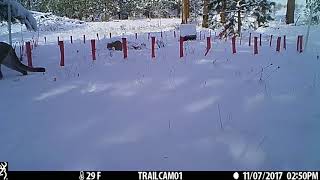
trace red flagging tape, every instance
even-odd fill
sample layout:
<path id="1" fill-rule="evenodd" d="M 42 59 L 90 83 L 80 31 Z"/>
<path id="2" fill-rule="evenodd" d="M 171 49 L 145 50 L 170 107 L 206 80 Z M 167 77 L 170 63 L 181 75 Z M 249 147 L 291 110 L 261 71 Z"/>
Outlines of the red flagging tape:
<path id="1" fill-rule="evenodd" d="M 152 58 L 153 58 L 157 57 L 155 55 L 155 44 L 156 42 L 155 37 L 150 38 L 152 39 L 152 43 L 151 41 L 152 45 Z"/>
<path id="2" fill-rule="evenodd" d="M 301 34 L 300 38 L 299 51 L 301 54 L 303 51 L 303 37 Z"/>
<path id="3" fill-rule="evenodd" d="M 254 55 L 258 54 L 258 37 L 254 37 Z"/>
<path id="4" fill-rule="evenodd" d="M 95 39 L 92 39 L 91 42 L 92 56 L 92 60 L 95 61 L 96 59 L 96 43 Z"/>
<path id="5" fill-rule="evenodd" d="M 211 37 L 207 37 L 207 46 L 205 56 L 207 55 L 211 48 Z"/>
<path id="6" fill-rule="evenodd" d="M 128 55 L 127 40 L 126 38 L 122 38 L 122 47 L 123 49 L 124 59 L 127 59 Z"/>
<path id="7" fill-rule="evenodd" d="M 236 52 L 236 37 L 235 35 L 232 39 L 232 51 L 234 55 Z"/>
<path id="8" fill-rule="evenodd" d="M 184 42 L 184 37 L 180 37 L 180 57 L 181 59 L 184 55 L 183 49 L 184 47 L 183 48 Z"/>
<path id="9" fill-rule="evenodd" d="M 278 37 L 277 41 L 277 45 L 276 50 L 278 52 L 280 52 L 281 44 L 281 37 Z"/>
<path id="10" fill-rule="evenodd" d="M 33 67 L 32 62 L 32 56 L 31 47 L 31 43 L 30 42 L 26 42 L 26 50 L 27 54 L 28 64 L 29 67 Z"/>
<path id="11" fill-rule="evenodd" d="M 64 58 L 64 42 L 63 41 L 59 41 L 60 53 L 60 66 L 64 66 L 65 65 L 64 60 L 65 56 Z"/>

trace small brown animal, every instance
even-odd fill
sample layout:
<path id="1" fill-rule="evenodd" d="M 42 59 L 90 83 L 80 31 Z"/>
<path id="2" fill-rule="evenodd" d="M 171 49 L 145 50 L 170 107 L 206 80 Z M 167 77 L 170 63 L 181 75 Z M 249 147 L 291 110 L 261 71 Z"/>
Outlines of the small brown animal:
<path id="1" fill-rule="evenodd" d="M 2 42 L 0 42 L 0 81 L 3 77 L 3 75 L 1 71 L 1 65 L 3 65 L 11 69 L 19 72 L 23 74 L 23 75 L 27 75 L 27 72 L 45 72 L 45 68 L 39 67 L 29 67 L 21 63 L 15 51 L 12 47 L 12 46 L 6 43 Z"/>
<path id="2" fill-rule="evenodd" d="M 113 49 L 118 51 L 122 51 L 122 43 L 119 41 L 113 41 L 115 42 L 108 43 L 107 46 L 108 49 L 111 50 Z"/>

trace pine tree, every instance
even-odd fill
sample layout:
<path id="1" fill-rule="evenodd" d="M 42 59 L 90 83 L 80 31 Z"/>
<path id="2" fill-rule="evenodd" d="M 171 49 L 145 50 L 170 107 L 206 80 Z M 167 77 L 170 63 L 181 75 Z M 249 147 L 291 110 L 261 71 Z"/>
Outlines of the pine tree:
<path id="1" fill-rule="evenodd" d="M 209 4 L 209 27 L 213 29 L 221 28 L 222 26 L 222 31 L 220 35 L 220 37 L 224 37 L 232 35 L 236 33 L 237 32 L 236 28 L 236 24 L 237 22 L 236 17 L 238 17 L 237 8 L 238 2 L 236 1 L 216 0 L 211 0 Z"/>
<path id="2" fill-rule="evenodd" d="M 191 0 L 190 3 L 190 16 L 191 22 L 193 22 L 197 21 L 197 19 L 199 16 L 200 15 L 204 14 L 203 13 L 203 0 L 195 0 L 197 1 Z"/>
<path id="3" fill-rule="evenodd" d="M 276 3 L 265 0 L 236 0 L 232 1 L 218 0 L 211 0 L 209 4 L 209 23 L 210 21 L 209 27 L 215 29 L 222 28 L 221 37 L 224 37 L 240 33 L 244 19 L 244 17 L 252 17 L 256 20 L 257 24 L 252 26 L 252 28 L 257 28 L 262 26 L 266 26 L 268 21 L 272 20 L 271 14 L 272 6 Z"/>
<path id="4" fill-rule="evenodd" d="M 320 22 L 320 0 L 306 0 L 306 8 L 305 13 L 308 17 L 310 13 L 310 10 L 314 11 L 312 13 L 312 24 L 319 24 Z"/>
<path id="5" fill-rule="evenodd" d="M 208 25 L 209 19 L 209 6 L 208 8 L 209 4 L 209 0 L 204 0 L 203 7 L 203 18 L 202 27 L 207 28 L 209 27 L 209 23 Z"/>
<path id="6" fill-rule="evenodd" d="M 257 23 L 254 26 L 254 28 L 262 27 L 263 26 L 267 26 L 267 22 L 268 22 L 274 19 L 272 17 L 271 15 L 272 11 L 272 7 L 275 6 L 275 3 L 267 0 L 260 0 L 258 1 L 254 0 L 249 3 L 249 6 L 252 13 L 252 15 L 256 20 Z"/>

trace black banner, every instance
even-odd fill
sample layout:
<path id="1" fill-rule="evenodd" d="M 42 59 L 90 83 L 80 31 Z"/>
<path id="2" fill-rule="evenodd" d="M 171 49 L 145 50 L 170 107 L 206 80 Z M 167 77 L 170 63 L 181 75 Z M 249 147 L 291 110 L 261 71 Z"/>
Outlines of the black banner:
<path id="1" fill-rule="evenodd" d="M 315 180 L 319 180 L 318 176 L 319 172 L 315 171 L 310 172 L 306 171 L 291 171 L 287 172 L 279 171 L 241 171 L 237 172 L 233 171 L 138 171 L 72 171 L 8 171 L 6 175 L 6 179 L 0 176 L 0 180 L 20 180 L 24 179 L 41 180 L 52 179 L 65 180 L 63 179 L 72 180 L 115 180 L 119 179 L 132 180 L 203 180 L 207 179 L 234 180 L 287 180 L 300 179 Z"/>
<path id="2" fill-rule="evenodd" d="M 61 180 L 65 179 L 70 180 L 115 180 L 119 179 L 130 180 L 183 180 L 200 179 L 198 180 L 207 179 L 224 179 L 222 180 L 234 179 L 233 176 L 234 172 L 220 172 L 208 171 L 204 172 L 178 171 L 162 171 L 164 172 L 157 171 L 148 171 L 144 172 L 132 171 L 82 171 L 84 172 L 78 171 L 9 171 L 7 176 L 8 180 L 12 180 L 29 179 L 36 180 L 57 179 Z"/>

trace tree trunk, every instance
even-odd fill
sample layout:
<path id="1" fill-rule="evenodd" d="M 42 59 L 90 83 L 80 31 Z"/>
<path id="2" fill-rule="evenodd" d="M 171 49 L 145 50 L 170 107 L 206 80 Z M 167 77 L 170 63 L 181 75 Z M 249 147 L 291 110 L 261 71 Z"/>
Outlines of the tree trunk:
<path id="1" fill-rule="evenodd" d="M 189 13 L 189 9 L 190 11 L 189 7 L 190 3 L 189 5 L 189 0 L 183 0 L 183 5 L 182 3 L 183 8 L 182 13 L 182 24 L 186 24 L 188 23 Z"/>
<path id="2" fill-rule="evenodd" d="M 224 25 L 226 22 L 226 11 L 225 13 L 226 9 L 226 0 L 223 0 L 222 3 L 222 7 L 220 15 L 221 19 L 221 23 Z"/>
<path id="3" fill-rule="evenodd" d="M 289 24 L 294 23 L 294 18 L 295 4 L 295 0 L 289 0 L 287 1 L 287 5 L 286 20 L 286 24 Z"/>
<path id="4" fill-rule="evenodd" d="M 190 16 L 190 0 L 186 0 L 186 15 L 187 23 Z"/>
<path id="5" fill-rule="evenodd" d="M 238 18 L 237 16 L 238 20 L 238 33 L 240 37 L 242 25 L 241 18 L 241 10 L 240 7 L 237 13 Z"/>
<path id="6" fill-rule="evenodd" d="M 209 11 L 208 13 L 209 9 L 208 8 L 209 0 L 204 0 L 203 11 L 203 20 L 202 27 L 207 28 L 208 28 L 209 24 L 208 26 L 209 15 Z"/>
<path id="7" fill-rule="evenodd" d="M 31 10 L 31 0 L 28 0 L 28 9 Z"/>

